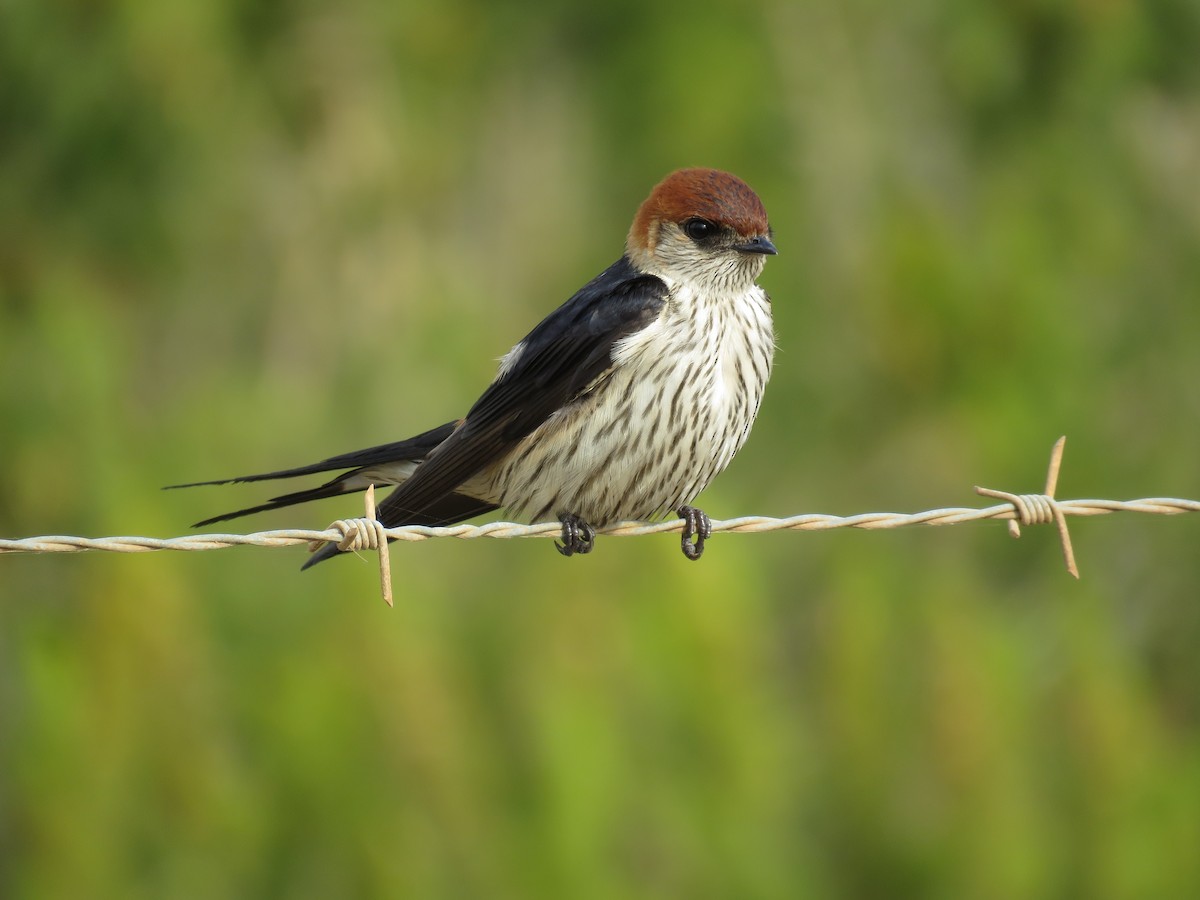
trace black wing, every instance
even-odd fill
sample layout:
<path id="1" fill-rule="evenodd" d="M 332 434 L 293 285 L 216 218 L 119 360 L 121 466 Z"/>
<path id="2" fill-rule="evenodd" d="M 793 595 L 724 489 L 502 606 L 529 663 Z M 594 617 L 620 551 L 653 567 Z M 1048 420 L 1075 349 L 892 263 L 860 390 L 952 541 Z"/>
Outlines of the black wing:
<path id="1" fill-rule="evenodd" d="M 168 486 L 168 489 L 283 479 L 342 469 L 351 469 L 317 487 L 278 496 L 263 504 L 215 516 L 196 523 L 193 527 L 201 527 L 239 517 L 366 489 L 366 481 L 354 479 L 370 467 L 391 463 L 422 460 L 451 434 L 460 423 L 450 422 L 409 439 L 342 454 L 305 466 L 218 480 Z M 455 514 L 460 507 L 451 501 L 439 520 L 412 524 L 445 524 L 445 516 Z M 453 521 L 458 521 L 496 508 L 489 506 Z M 471 503 L 463 503 L 462 508 L 467 509 Z M 478 507 L 479 501 L 471 501 Z"/>
<path id="2" fill-rule="evenodd" d="M 659 278 L 638 272 L 624 256 L 547 317 L 518 345 L 517 355 L 477 401 L 460 425 L 429 456 L 411 477 L 395 489 L 379 507 L 378 518 L 389 527 L 410 523 L 477 473 L 498 460 L 557 411 L 579 397 L 600 376 L 612 366 L 612 348 L 617 341 L 644 328 L 659 315 L 668 294 L 667 286 Z"/>
<path id="3" fill-rule="evenodd" d="M 365 467 L 392 462 L 421 459 L 449 436 L 460 423 L 450 422 L 409 439 L 342 454 L 315 463 L 293 468 L 217 480 L 171 485 L 163 489 L 175 489 L 202 486 L 220 485 L 282 479 L 353 467 Z"/>

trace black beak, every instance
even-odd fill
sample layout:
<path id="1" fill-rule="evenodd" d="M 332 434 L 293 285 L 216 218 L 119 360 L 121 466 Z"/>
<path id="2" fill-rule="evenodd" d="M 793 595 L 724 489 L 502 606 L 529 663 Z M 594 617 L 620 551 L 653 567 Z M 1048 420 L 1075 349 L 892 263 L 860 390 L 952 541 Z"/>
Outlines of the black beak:
<path id="1" fill-rule="evenodd" d="M 756 236 L 745 242 L 734 245 L 735 250 L 745 253 L 754 253 L 768 255 L 777 255 L 777 249 L 769 237 L 765 236 Z"/>

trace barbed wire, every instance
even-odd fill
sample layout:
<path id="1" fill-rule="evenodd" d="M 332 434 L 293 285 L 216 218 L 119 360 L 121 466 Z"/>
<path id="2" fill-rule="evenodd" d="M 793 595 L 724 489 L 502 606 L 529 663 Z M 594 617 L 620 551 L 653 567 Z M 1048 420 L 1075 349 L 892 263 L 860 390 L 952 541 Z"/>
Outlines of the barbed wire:
<path id="1" fill-rule="evenodd" d="M 1053 448 L 1043 494 L 1015 494 L 976 486 L 977 494 L 1005 501 L 989 507 L 950 507 L 911 513 L 880 512 L 851 515 L 802 514 L 785 518 L 753 516 L 711 521 L 711 533 L 760 533 L 784 530 L 821 531 L 843 528 L 878 530 L 917 526 L 945 526 L 988 520 L 1007 520 L 1010 535 L 1020 537 L 1020 525 L 1056 524 L 1067 569 L 1077 579 L 1079 575 L 1065 518 L 1072 516 L 1095 516 L 1121 512 L 1167 515 L 1200 512 L 1200 501 L 1175 498 L 1147 498 L 1123 501 L 1098 499 L 1057 500 L 1054 496 L 1066 437 L 1058 439 Z M 0 553 L 71 553 L 95 550 L 116 552 L 199 551 L 241 546 L 279 547 L 308 544 L 314 548 L 330 541 L 345 551 L 384 549 L 380 554 L 381 586 L 385 601 L 392 604 L 388 540 L 415 542 L 441 538 L 476 539 L 559 538 L 563 528 L 557 521 L 529 525 L 507 522 L 439 527 L 409 525 L 386 529 L 375 517 L 373 485 L 366 492 L 366 517 L 338 520 L 323 530 L 276 530 L 242 534 L 206 534 L 162 539 L 124 536 L 93 538 L 52 535 L 0 541 Z M 599 535 L 626 537 L 678 532 L 686 528 L 683 519 L 658 522 L 626 521 L 595 531 Z"/>

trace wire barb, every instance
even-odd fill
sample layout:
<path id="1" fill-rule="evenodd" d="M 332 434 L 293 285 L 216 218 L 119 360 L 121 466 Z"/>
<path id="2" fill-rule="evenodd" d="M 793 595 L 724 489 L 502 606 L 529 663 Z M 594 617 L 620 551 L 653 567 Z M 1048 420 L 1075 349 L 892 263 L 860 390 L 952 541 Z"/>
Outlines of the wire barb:
<path id="1" fill-rule="evenodd" d="M 370 484 L 365 493 L 365 517 L 334 521 L 327 530 L 337 531 L 342 537 L 335 541 L 339 550 L 345 552 L 356 552 L 360 550 L 378 550 L 382 597 L 389 607 L 394 607 L 390 566 L 390 554 L 387 528 L 376 518 L 374 484 Z M 309 551 L 314 552 L 331 541 L 315 540 L 310 542 Z"/>
<path id="2" fill-rule="evenodd" d="M 1046 524 L 1053 522 L 1057 525 L 1065 564 L 1068 572 L 1076 579 L 1080 577 L 1064 512 L 1055 495 L 1066 439 L 1065 434 L 1055 442 L 1051 451 L 1044 493 L 1021 495 L 975 486 L 976 494 L 1007 501 L 1013 506 L 1014 517 L 1008 520 L 1008 531 L 1013 538 L 1020 538 L 1020 525 Z"/>

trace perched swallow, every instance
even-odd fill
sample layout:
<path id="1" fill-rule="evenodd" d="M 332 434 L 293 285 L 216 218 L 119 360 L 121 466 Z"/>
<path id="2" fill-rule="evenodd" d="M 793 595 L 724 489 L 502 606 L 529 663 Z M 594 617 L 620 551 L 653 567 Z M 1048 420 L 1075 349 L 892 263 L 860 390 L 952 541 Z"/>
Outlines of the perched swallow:
<path id="1" fill-rule="evenodd" d="M 673 510 L 687 521 L 681 547 L 689 559 L 699 559 L 711 529 L 707 515 L 688 504 L 723 470 L 746 441 L 770 374 L 775 344 L 770 298 L 756 283 L 767 256 L 777 254 L 763 203 L 741 179 L 720 170 L 693 168 L 676 171 L 657 185 L 635 215 L 623 256 L 542 321 L 502 358 L 495 378 L 463 418 L 399 442 L 348 453 L 305 466 L 199 484 L 253 482 L 348 469 L 320 486 L 279 496 L 263 504 L 206 519 L 195 527 L 381 485 L 397 485 L 376 511 L 384 526 L 453 524 L 499 508 L 535 523 L 554 515 L 562 524 L 562 554 L 590 553 L 596 530 L 623 520 L 654 518 Z M 304 568 L 342 552 L 326 543 L 307 561 Z"/>

